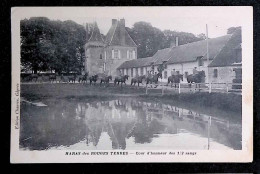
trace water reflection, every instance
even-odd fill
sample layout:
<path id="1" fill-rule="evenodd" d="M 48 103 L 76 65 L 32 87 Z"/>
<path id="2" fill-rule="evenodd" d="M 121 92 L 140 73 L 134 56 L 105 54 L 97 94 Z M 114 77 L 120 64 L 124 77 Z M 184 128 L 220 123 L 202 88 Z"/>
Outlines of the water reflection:
<path id="1" fill-rule="evenodd" d="M 65 100 L 43 101 L 49 106 L 45 107 L 38 107 L 22 102 L 21 113 L 20 147 L 23 149 L 37 150 L 56 149 L 95 149 L 99 150 L 120 149 L 133 149 L 137 150 L 142 149 L 234 149 L 241 149 L 241 125 L 233 124 L 228 120 L 220 119 L 216 116 L 214 117 L 195 112 L 191 110 L 156 102 L 149 102 L 131 98 L 123 98 L 115 100 L 92 102 L 82 102 Z"/>

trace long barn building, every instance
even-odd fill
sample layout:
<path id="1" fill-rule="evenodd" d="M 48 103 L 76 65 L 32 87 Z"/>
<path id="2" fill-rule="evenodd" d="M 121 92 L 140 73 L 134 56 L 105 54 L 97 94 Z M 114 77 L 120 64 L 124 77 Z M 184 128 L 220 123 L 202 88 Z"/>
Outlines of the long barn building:
<path id="1" fill-rule="evenodd" d="M 219 83 L 226 82 L 230 82 L 239 75 L 241 75 L 242 64 L 241 62 L 242 58 L 241 49 L 241 30 L 237 30 L 232 34 L 210 39 L 208 40 L 209 60 L 207 62 L 207 41 L 205 40 L 190 43 L 182 45 L 178 45 L 178 41 L 174 46 L 165 49 L 159 50 L 151 57 L 143 58 L 132 60 L 126 61 L 119 66 L 117 71 L 121 71 L 121 73 L 129 75 L 130 77 L 134 77 L 138 74 L 139 75 L 146 75 L 150 71 L 158 72 L 158 67 L 163 65 L 164 69 L 162 73 L 163 77 L 161 81 L 166 82 L 171 73 L 173 69 L 179 73 L 184 75 L 184 79 L 182 83 L 187 83 L 187 76 L 193 72 L 193 68 L 196 67 L 199 71 L 204 70 L 206 75 L 205 82 L 215 82 Z"/>

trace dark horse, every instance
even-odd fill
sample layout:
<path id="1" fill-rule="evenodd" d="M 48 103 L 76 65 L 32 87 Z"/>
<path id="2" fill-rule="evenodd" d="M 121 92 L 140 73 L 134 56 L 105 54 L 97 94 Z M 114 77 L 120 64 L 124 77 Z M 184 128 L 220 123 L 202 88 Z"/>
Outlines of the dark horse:
<path id="1" fill-rule="evenodd" d="M 90 82 L 90 86 L 92 83 L 93 82 L 94 82 L 94 86 L 95 85 L 98 79 L 98 75 L 94 75 L 89 78 Z"/>
<path id="2" fill-rule="evenodd" d="M 117 82 L 118 86 L 121 81 L 121 88 L 123 83 L 125 83 L 126 86 L 126 79 L 127 81 L 129 76 L 128 75 L 124 75 L 124 76 L 115 77 L 114 84 L 115 86 Z"/>
<path id="3" fill-rule="evenodd" d="M 84 74 L 86 75 L 79 75 L 78 78 L 78 82 L 80 83 L 83 82 L 81 83 L 86 83 L 87 81 L 88 73 Z"/>
<path id="4" fill-rule="evenodd" d="M 198 74 L 194 74 L 196 75 L 192 74 L 187 76 L 187 82 L 189 83 L 189 87 L 191 88 L 191 84 L 194 82 L 196 85 L 196 89 L 197 87 L 197 83 L 202 83 L 203 81 L 204 83 L 205 73 L 202 69 L 202 71 L 198 71 Z M 200 88 L 200 84 L 199 84 L 199 88 Z"/>
<path id="5" fill-rule="evenodd" d="M 77 75 L 75 74 L 68 76 L 68 80 L 69 84 L 70 82 L 75 83 L 76 81 L 76 79 Z"/>
<path id="6" fill-rule="evenodd" d="M 145 75 L 143 75 L 141 76 L 132 78 L 131 81 L 131 87 L 133 83 L 135 87 L 136 82 L 138 85 L 138 87 L 140 83 L 144 84 L 142 82 L 144 78 L 145 80 Z"/>
<path id="7" fill-rule="evenodd" d="M 39 76 L 37 75 L 39 74 L 31 74 L 29 80 L 30 78 L 30 82 L 31 81 L 35 80 L 33 81 L 37 82 Z"/>
<path id="8" fill-rule="evenodd" d="M 176 84 L 179 84 L 181 79 L 182 82 L 183 80 L 183 75 L 181 74 L 176 74 L 178 75 L 173 75 L 168 77 L 168 81 L 167 86 L 168 86 L 170 82 L 171 84 L 171 88 L 173 84 L 174 83 L 175 83 L 175 87 L 176 89 Z"/>
<path id="9" fill-rule="evenodd" d="M 56 81 L 57 77 L 56 78 L 56 74 L 50 74 L 49 77 L 49 81 L 52 82 Z"/>
<path id="10" fill-rule="evenodd" d="M 112 76 L 110 75 L 108 76 L 102 77 L 100 81 L 100 87 L 101 85 L 104 81 L 104 85 L 105 83 L 107 87 L 109 84 L 109 80 L 112 80 Z"/>
<path id="11" fill-rule="evenodd" d="M 152 87 L 152 83 L 155 83 L 156 84 L 155 89 L 158 85 L 158 78 L 162 78 L 162 73 L 158 73 L 154 75 L 153 75 L 149 77 L 149 75 L 146 79 L 146 86 L 149 84 L 151 84 L 151 88 Z"/>

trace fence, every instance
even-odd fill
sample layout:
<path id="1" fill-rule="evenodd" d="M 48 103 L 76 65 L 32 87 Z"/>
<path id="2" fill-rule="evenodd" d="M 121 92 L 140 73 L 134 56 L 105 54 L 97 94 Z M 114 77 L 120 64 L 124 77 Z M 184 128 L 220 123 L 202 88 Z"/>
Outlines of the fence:
<path id="1" fill-rule="evenodd" d="M 174 83 L 172 84 L 167 85 L 165 84 L 158 84 L 157 88 L 158 87 L 161 88 L 161 94 L 164 95 L 166 91 L 172 91 L 172 90 L 176 91 L 176 89 L 179 94 L 181 93 L 188 92 L 193 92 L 197 91 L 202 92 L 210 92 L 208 93 L 215 92 L 236 93 L 241 94 L 242 90 L 242 83 L 195 83 L 191 84 L 185 83 Z M 150 85 L 147 85 L 146 88 L 146 94 L 148 94 L 148 91 L 154 89 L 148 86 Z"/>

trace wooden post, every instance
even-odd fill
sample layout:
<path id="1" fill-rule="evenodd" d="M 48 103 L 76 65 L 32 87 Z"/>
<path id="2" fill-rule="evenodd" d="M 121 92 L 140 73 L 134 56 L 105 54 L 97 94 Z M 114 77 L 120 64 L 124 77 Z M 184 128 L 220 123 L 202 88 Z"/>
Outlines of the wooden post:
<path id="1" fill-rule="evenodd" d="M 210 115 L 208 122 L 208 151 L 210 147 L 210 133 L 211 121 L 211 117 Z"/>
<path id="2" fill-rule="evenodd" d="M 226 83 L 226 91 L 228 94 L 228 83 Z"/>
<path id="3" fill-rule="evenodd" d="M 180 82 L 178 85 L 178 92 L 180 95 Z"/>

